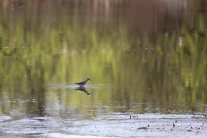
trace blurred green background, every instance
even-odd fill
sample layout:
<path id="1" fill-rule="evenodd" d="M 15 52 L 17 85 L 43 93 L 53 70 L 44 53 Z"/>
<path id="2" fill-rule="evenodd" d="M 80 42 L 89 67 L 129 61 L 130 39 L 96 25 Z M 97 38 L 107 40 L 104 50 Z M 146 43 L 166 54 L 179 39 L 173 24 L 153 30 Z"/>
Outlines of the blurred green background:
<path id="1" fill-rule="evenodd" d="M 29 116 L 60 115 L 65 114 L 77 116 L 81 114 L 85 117 L 92 117 L 107 113 L 119 112 L 128 113 L 177 113 L 181 114 L 199 112 L 203 113 L 206 112 L 207 95 L 207 43 L 206 28 L 207 2 L 203 0 L 175 1 L 164 2 L 157 0 L 141 1 L 131 0 L 126 1 L 122 0 L 101 1 L 67 0 L 47 0 L 43 1 L 39 0 L 34 1 L 18 0 L 0 2 L 0 86 L 0 113 L 16 117 Z M 75 83 L 86 79 L 88 77 L 92 78 L 92 82 L 88 82 L 87 91 L 91 93 L 90 95 L 75 90 Z"/>

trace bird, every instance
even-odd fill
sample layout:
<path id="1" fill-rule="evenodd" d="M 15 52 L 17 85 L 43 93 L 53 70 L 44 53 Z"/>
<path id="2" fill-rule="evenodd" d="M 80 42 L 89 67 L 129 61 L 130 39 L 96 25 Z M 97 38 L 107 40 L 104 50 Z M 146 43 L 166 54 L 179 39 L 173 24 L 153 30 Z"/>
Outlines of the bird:
<path id="1" fill-rule="evenodd" d="M 78 87 L 84 87 L 84 86 L 88 80 L 93 81 L 89 78 L 88 77 L 85 81 L 76 83 L 74 83 L 80 86 Z"/>

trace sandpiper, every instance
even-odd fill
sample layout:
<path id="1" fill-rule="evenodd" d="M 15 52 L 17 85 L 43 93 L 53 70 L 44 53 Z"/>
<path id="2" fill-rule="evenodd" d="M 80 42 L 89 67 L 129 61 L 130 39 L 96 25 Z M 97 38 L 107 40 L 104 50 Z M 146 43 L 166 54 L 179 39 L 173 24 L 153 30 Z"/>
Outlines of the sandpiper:
<path id="1" fill-rule="evenodd" d="M 80 87 L 84 87 L 84 86 L 89 79 L 90 81 L 90 78 L 87 78 L 86 80 L 82 82 L 76 83 L 74 83 L 80 86 Z"/>

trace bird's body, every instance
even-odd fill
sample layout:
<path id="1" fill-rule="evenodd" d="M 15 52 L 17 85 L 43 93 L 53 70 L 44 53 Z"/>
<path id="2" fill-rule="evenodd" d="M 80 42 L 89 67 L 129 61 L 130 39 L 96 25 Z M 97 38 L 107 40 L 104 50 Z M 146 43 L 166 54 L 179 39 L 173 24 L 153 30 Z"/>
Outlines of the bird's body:
<path id="1" fill-rule="evenodd" d="M 90 78 L 87 78 L 85 81 L 76 83 L 74 83 L 80 86 L 80 87 L 84 87 L 84 86 L 89 79 L 90 81 Z"/>

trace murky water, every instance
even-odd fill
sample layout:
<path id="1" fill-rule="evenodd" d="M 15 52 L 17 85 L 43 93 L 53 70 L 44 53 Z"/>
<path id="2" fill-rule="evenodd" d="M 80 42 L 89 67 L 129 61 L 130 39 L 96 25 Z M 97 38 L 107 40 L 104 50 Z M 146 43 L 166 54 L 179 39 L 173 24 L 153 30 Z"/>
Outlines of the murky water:
<path id="1" fill-rule="evenodd" d="M 135 136 L 167 136 L 163 129 L 162 134 L 155 130 L 163 128 L 163 125 L 170 129 L 166 132 L 172 131 L 172 136 L 176 136 L 189 130 L 192 134 L 196 135 L 198 131 L 205 134 L 207 120 L 205 116 L 207 112 L 207 45 L 206 28 L 207 2 L 203 0 L 147 0 L 106 0 L 102 1 L 66 0 L 53 0 L 37 1 L 16 0 L 12 1 L 0 1 L 0 59 L 1 63 L 0 72 L 0 135 L 10 137 L 14 136 L 23 137 L 64 137 L 78 135 L 126 137 Z M 89 77 L 92 81 L 87 82 L 85 88 L 78 88 L 75 82 L 83 81 Z M 171 126 L 178 119 L 179 126 L 176 131 Z M 147 127 L 150 133 L 137 133 L 140 129 L 145 132 L 145 128 L 140 127 Z M 190 125 L 200 129 L 188 130 Z M 118 130 L 114 124 L 122 124 Z M 153 128 L 149 129 L 148 125 L 152 124 Z M 128 128 L 133 124 L 135 128 Z M 100 126 L 95 129 L 96 123 Z"/>

